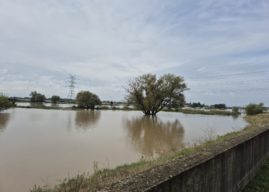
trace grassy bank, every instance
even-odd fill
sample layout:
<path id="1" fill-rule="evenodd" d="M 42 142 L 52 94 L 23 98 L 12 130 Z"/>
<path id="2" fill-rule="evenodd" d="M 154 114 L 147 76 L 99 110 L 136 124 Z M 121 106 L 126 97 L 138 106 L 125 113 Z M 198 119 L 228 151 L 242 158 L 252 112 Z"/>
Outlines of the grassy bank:
<path id="1" fill-rule="evenodd" d="M 257 174 L 253 180 L 249 183 L 243 191 L 244 192 L 268 192 L 269 190 L 269 160 L 267 160 L 264 164 L 259 170 Z M 264 118 L 257 118 L 257 116 L 251 116 L 253 117 L 249 119 L 251 124 L 255 126 L 260 126 L 264 124 L 268 123 L 269 119 L 269 113 L 267 113 L 265 114 L 258 115 Z"/>
<path id="2" fill-rule="evenodd" d="M 179 152 L 170 153 L 150 161 L 142 160 L 138 162 L 126 165 L 120 166 L 114 169 L 110 169 L 96 170 L 94 174 L 90 176 L 85 174 L 79 175 L 76 177 L 70 179 L 66 179 L 60 184 L 52 188 L 46 187 L 47 186 L 42 187 L 36 186 L 30 192 L 85 192 L 96 191 L 100 189 L 104 186 L 106 186 L 114 182 L 137 173 L 141 172 L 153 167 L 161 165 L 176 158 L 180 158 L 195 152 L 199 152 L 203 151 L 202 149 L 211 147 L 221 143 L 235 138 L 245 134 L 249 131 L 254 131 L 260 127 L 269 124 L 269 113 L 264 113 L 259 115 L 253 116 L 247 116 L 245 119 L 249 122 L 249 126 L 245 129 L 241 131 L 237 132 L 230 133 L 226 135 L 218 137 L 216 140 L 207 142 L 201 145 L 192 147 L 193 148 L 187 148 Z"/>

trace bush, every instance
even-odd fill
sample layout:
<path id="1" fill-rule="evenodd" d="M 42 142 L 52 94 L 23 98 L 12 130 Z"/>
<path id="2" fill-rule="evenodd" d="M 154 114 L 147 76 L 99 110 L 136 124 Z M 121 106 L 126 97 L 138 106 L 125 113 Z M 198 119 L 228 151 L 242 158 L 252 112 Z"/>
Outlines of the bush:
<path id="1" fill-rule="evenodd" d="M 252 104 L 247 105 L 245 109 L 246 110 L 246 114 L 249 115 L 255 115 L 263 112 L 264 111 L 264 107 L 263 103 L 258 104 L 254 104 L 250 103 Z"/>
<path id="2" fill-rule="evenodd" d="M 232 113 L 235 114 L 240 114 L 239 109 L 239 107 L 233 107 L 232 109 Z"/>
<path id="3" fill-rule="evenodd" d="M 8 97 L 0 95 L 0 110 L 6 109 L 12 107 L 12 103 L 9 101 Z"/>
<path id="4" fill-rule="evenodd" d="M 101 101 L 97 95 L 88 91 L 82 91 L 78 93 L 76 97 L 76 101 L 78 105 L 78 108 L 95 109 L 96 104 L 97 105 L 101 105 L 102 104 Z"/>

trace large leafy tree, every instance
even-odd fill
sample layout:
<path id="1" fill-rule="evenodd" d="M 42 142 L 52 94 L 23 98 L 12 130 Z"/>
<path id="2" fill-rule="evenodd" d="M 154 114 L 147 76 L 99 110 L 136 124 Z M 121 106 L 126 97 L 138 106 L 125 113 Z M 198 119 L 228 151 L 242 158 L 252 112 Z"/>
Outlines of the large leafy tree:
<path id="1" fill-rule="evenodd" d="M 127 89 L 128 94 L 127 97 L 127 101 L 132 104 L 138 109 L 142 111 L 146 115 L 155 115 L 161 110 L 165 107 L 171 108 L 172 107 L 179 107 L 184 104 L 185 100 L 183 93 L 187 88 L 183 78 L 172 74 L 166 74 L 157 79 L 156 75 L 150 74 L 145 74 L 134 79 L 134 80 L 130 81 L 129 85 Z"/>
<path id="2" fill-rule="evenodd" d="M 78 105 L 79 108 L 81 108 L 94 109 L 96 105 L 101 105 L 101 101 L 97 95 L 88 91 L 82 91 L 78 93 L 76 97 L 76 101 Z"/>
<path id="3" fill-rule="evenodd" d="M 41 103 L 45 101 L 45 95 L 42 94 L 37 92 L 38 91 L 34 91 L 30 93 L 31 98 L 30 101 L 34 103 Z"/>
<path id="4" fill-rule="evenodd" d="M 60 102 L 60 96 L 54 95 L 51 97 L 51 102 L 54 104 L 56 104 Z"/>

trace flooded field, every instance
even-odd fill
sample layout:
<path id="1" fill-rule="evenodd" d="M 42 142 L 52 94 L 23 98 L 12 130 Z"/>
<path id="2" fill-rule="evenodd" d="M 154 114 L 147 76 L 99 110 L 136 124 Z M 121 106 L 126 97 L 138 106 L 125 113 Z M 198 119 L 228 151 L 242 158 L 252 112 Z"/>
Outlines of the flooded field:
<path id="1" fill-rule="evenodd" d="M 182 149 L 193 144 L 200 143 L 226 133 L 244 128 L 247 124 L 241 117 L 237 118 L 226 116 L 187 115 L 182 113 L 164 112 L 159 113 L 157 118 L 145 118 L 142 113 L 134 111 L 74 111 L 30 109 L 20 109 L 18 108 L 0 112 L 0 192 L 27 192 L 34 184 L 43 185 L 52 185 L 59 182 L 64 178 L 75 176 L 79 173 L 93 173 L 95 168 L 113 168 L 121 164 L 134 162 L 142 158 L 152 158 L 168 152 Z"/>

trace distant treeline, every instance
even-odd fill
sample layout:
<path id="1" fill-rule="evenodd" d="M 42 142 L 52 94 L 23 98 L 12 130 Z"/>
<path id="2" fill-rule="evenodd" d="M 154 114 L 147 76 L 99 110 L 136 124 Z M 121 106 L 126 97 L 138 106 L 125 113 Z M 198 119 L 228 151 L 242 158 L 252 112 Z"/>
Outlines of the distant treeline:
<path id="1" fill-rule="evenodd" d="M 126 105 L 126 102 L 120 101 L 104 100 L 102 101 L 102 105 L 116 106 L 121 105 Z M 29 97 L 9 97 L 10 102 L 11 101 L 20 102 L 31 102 L 31 98 Z M 76 101 L 75 99 L 64 98 L 60 98 L 59 103 L 74 103 L 75 105 Z M 44 100 L 44 103 L 52 103 L 52 99 L 53 97 L 49 98 L 45 98 Z"/>
<path id="2" fill-rule="evenodd" d="M 9 97 L 9 100 L 12 101 L 14 100 L 16 102 L 31 102 L 31 98 L 29 97 Z M 75 103 L 75 100 L 73 99 L 64 98 L 60 98 L 59 101 L 59 103 Z M 50 98 L 44 98 L 44 101 L 42 102 L 47 103 L 51 103 L 52 101 L 52 97 Z"/>
<path id="3" fill-rule="evenodd" d="M 207 108 L 222 109 L 226 109 L 229 108 L 225 105 L 227 104 L 221 104 L 223 103 L 219 104 L 209 105 L 203 104 L 199 102 L 195 102 L 191 103 L 187 103 L 184 105 L 192 108 Z"/>

